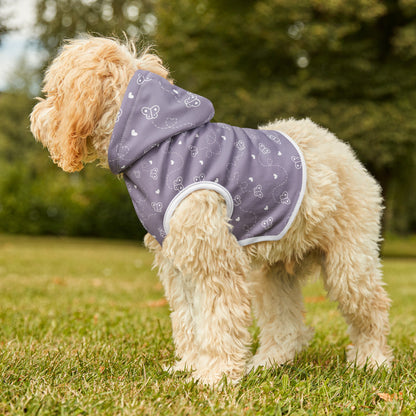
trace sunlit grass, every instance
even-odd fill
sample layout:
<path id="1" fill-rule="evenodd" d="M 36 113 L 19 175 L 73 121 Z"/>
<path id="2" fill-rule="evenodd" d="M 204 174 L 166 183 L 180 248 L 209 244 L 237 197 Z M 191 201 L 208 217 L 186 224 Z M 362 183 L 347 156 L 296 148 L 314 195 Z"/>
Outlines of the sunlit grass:
<path id="1" fill-rule="evenodd" d="M 309 284 L 305 289 L 307 323 L 315 327 L 315 336 L 309 348 L 297 357 L 293 364 L 267 371 L 258 371 L 245 377 L 239 385 L 226 387 L 221 393 L 189 382 L 186 374 L 171 375 L 162 369 L 174 360 L 168 308 L 163 300 L 163 290 L 151 266 L 152 258 L 139 244 L 134 242 L 0 236 L 0 415 L 25 414 L 52 415 L 110 415 L 207 414 L 211 415 L 306 414 L 416 414 L 416 260 L 385 258 L 383 262 L 387 289 L 393 301 L 391 312 L 392 331 L 390 342 L 395 351 L 396 359 L 391 372 L 380 370 L 375 373 L 348 368 L 345 362 L 346 326 L 335 305 L 324 298 L 325 292 L 319 282 Z"/>

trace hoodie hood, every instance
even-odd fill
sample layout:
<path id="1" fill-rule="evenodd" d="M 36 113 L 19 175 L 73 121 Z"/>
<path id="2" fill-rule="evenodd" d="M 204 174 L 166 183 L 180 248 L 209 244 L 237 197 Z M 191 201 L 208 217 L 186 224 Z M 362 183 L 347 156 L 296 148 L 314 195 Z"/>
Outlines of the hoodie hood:
<path id="1" fill-rule="evenodd" d="M 243 246 L 261 241 L 272 241 L 281 239 L 291 225 L 300 207 L 306 187 L 306 165 L 300 150 L 296 143 L 282 132 L 267 130 L 256 130 L 209 122 L 214 115 L 214 108 L 210 101 L 203 97 L 186 91 L 150 72 L 140 70 L 135 73 L 127 88 L 111 139 L 109 150 L 109 165 L 113 173 L 122 175 L 137 215 L 145 229 L 162 244 L 170 229 L 170 221 L 180 203 L 194 191 L 209 190 L 217 192 L 225 201 L 230 227 L 238 242 Z"/>
<path id="2" fill-rule="evenodd" d="M 215 112 L 212 103 L 204 97 L 191 93 L 172 84 L 165 79 L 149 71 L 138 70 L 131 79 L 124 96 L 116 121 L 109 147 L 108 154 L 109 167 L 114 174 L 121 174 L 153 148 L 174 136 L 207 123 L 213 118 Z"/>

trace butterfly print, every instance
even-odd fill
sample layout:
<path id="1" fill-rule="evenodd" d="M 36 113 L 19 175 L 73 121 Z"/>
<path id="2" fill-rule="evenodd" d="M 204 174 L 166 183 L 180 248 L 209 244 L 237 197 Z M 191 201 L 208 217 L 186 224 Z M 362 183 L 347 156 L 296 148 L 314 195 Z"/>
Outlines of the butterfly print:
<path id="1" fill-rule="evenodd" d="M 160 108 L 158 105 L 154 105 L 151 107 L 142 107 L 141 112 L 146 118 L 148 120 L 156 119 L 157 118 L 159 114 Z"/>

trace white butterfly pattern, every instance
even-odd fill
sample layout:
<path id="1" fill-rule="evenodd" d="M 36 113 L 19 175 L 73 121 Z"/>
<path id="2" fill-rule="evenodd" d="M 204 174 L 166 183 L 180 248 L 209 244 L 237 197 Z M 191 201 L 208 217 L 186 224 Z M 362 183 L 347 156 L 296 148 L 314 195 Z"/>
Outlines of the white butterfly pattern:
<path id="1" fill-rule="evenodd" d="M 175 191 L 180 191 L 184 188 L 183 185 L 183 178 L 180 176 L 173 181 L 173 186 Z"/>
<path id="2" fill-rule="evenodd" d="M 116 148 L 117 155 L 118 155 L 120 159 L 124 159 L 126 157 L 130 150 L 128 146 L 122 145 L 118 145 Z"/>
<path id="3" fill-rule="evenodd" d="M 242 151 L 246 149 L 246 147 L 243 141 L 241 140 L 239 140 L 235 143 L 235 147 L 240 151 Z"/>
<path id="4" fill-rule="evenodd" d="M 302 165 L 301 160 L 299 156 L 292 156 L 291 159 L 294 162 L 295 166 L 296 169 L 301 169 L 302 167 Z"/>
<path id="5" fill-rule="evenodd" d="M 151 205 L 154 211 L 160 213 L 162 211 L 163 207 L 163 206 L 162 202 L 152 202 Z"/>
<path id="6" fill-rule="evenodd" d="M 166 238 L 167 235 L 165 231 L 162 227 L 159 227 L 158 230 L 161 237 L 161 238 L 165 239 L 163 238 Z"/>
<path id="7" fill-rule="evenodd" d="M 239 206 L 241 203 L 242 202 L 241 197 L 238 193 L 236 196 L 235 194 L 234 200 L 233 198 L 235 206 Z"/>
<path id="8" fill-rule="evenodd" d="M 270 149 L 263 144 L 264 143 L 259 143 L 259 148 L 260 152 L 264 154 L 268 154 L 271 153 Z"/>
<path id="9" fill-rule="evenodd" d="M 189 149 L 191 153 L 191 157 L 193 157 L 193 158 L 197 156 L 198 154 L 198 148 L 194 146 L 190 145 L 192 146 L 189 146 Z"/>
<path id="10" fill-rule="evenodd" d="M 262 186 L 260 185 L 258 185 L 254 188 L 253 193 L 254 191 L 254 196 L 260 199 L 262 199 L 264 196 L 262 190 Z"/>
<path id="11" fill-rule="evenodd" d="M 281 139 L 278 137 L 272 134 L 267 134 L 267 137 L 273 141 L 278 144 L 281 144 Z"/>
<path id="12" fill-rule="evenodd" d="M 154 105 L 151 107 L 146 107 L 146 106 L 141 108 L 141 112 L 146 118 L 148 120 L 156 119 L 157 118 L 159 114 L 160 108 L 158 105 Z"/>
<path id="13" fill-rule="evenodd" d="M 194 182 L 200 182 L 204 181 L 205 177 L 205 174 L 201 173 L 203 174 L 198 175 L 200 176 L 195 176 L 194 178 Z"/>
<path id="14" fill-rule="evenodd" d="M 283 192 L 280 196 L 280 202 L 285 205 L 290 205 L 291 202 L 288 196 L 288 192 L 287 191 Z"/>
<path id="15" fill-rule="evenodd" d="M 262 221 L 262 227 L 267 230 L 271 228 L 273 224 L 273 219 L 272 217 L 268 217 L 267 219 Z"/>
<path id="16" fill-rule="evenodd" d="M 158 168 L 152 168 L 150 172 L 150 175 L 151 179 L 156 180 L 158 179 Z"/>
<path id="17" fill-rule="evenodd" d="M 151 80 L 149 79 L 142 74 L 139 74 L 137 80 L 137 84 L 139 85 L 143 85 L 145 81 L 146 82 Z"/>
<path id="18" fill-rule="evenodd" d="M 193 94 L 188 93 L 188 95 L 184 102 L 185 102 L 185 106 L 188 108 L 195 108 L 200 106 L 201 104 L 201 102 L 197 96 Z"/>

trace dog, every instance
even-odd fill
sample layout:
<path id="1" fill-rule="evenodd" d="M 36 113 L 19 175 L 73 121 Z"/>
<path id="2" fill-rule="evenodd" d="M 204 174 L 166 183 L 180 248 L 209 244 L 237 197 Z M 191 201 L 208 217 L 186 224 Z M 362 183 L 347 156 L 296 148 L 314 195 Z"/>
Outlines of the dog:
<path id="1" fill-rule="evenodd" d="M 308 119 L 277 120 L 256 130 L 234 128 L 224 124 L 211 123 L 213 108 L 209 100 L 175 86 L 160 58 L 149 49 L 138 55 L 132 44 L 114 39 L 87 36 L 67 41 L 46 71 L 43 88 L 44 98 L 39 98 L 30 116 L 32 133 L 49 151 L 54 162 L 66 172 L 80 171 L 86 163 L 95 162 L 123 176 L 137 213 L 149 232 L 145 237 L 145 246 L 154 253 L 156 266 L 171 309 L 172 329 L 177 359 L 171 371 L 191 370 L 192 378 L 207 385 L 218 385 L 224 377 L 237 383 L 245 373 L 261 366 L 268 367 L 289 363 L 311 340 L 313 330 L 304 325 L 301 285 L 308 277 L 321 273 L 330 300 L 336 301 L 348 325 L 352 343 L 347 350 L 347 360 L 359 367 L 374 368 L 389 366 L 394 356 L 388 344 L 390 300 L 384 288 L 379 257 L 380 225 L 382 206 L 380 187 L 357 159 L 349 146 Z M 259 346 L 253 357 L 250 353 L 252 308 L 259 328 Z M 280 165 L 279 157 L 283 150 L 292 156 Z M 242 168 L 235 167 L 240 154 L 244 155 Z M 257 163 L 256 173 L 250 171 L 252 163 Z M 278 225 L 271 213 L 282 218 Z M 176 171 L 178 165 L 186 166 L 182 171 Z M 257 176 L 268 177 L 259 183 Z M 240 227 L 243 217 L 249 222 Z M 226 173 L 218 172 L 222 164 Z M 293 178 L 296 185 L 288 185 Z"/>

